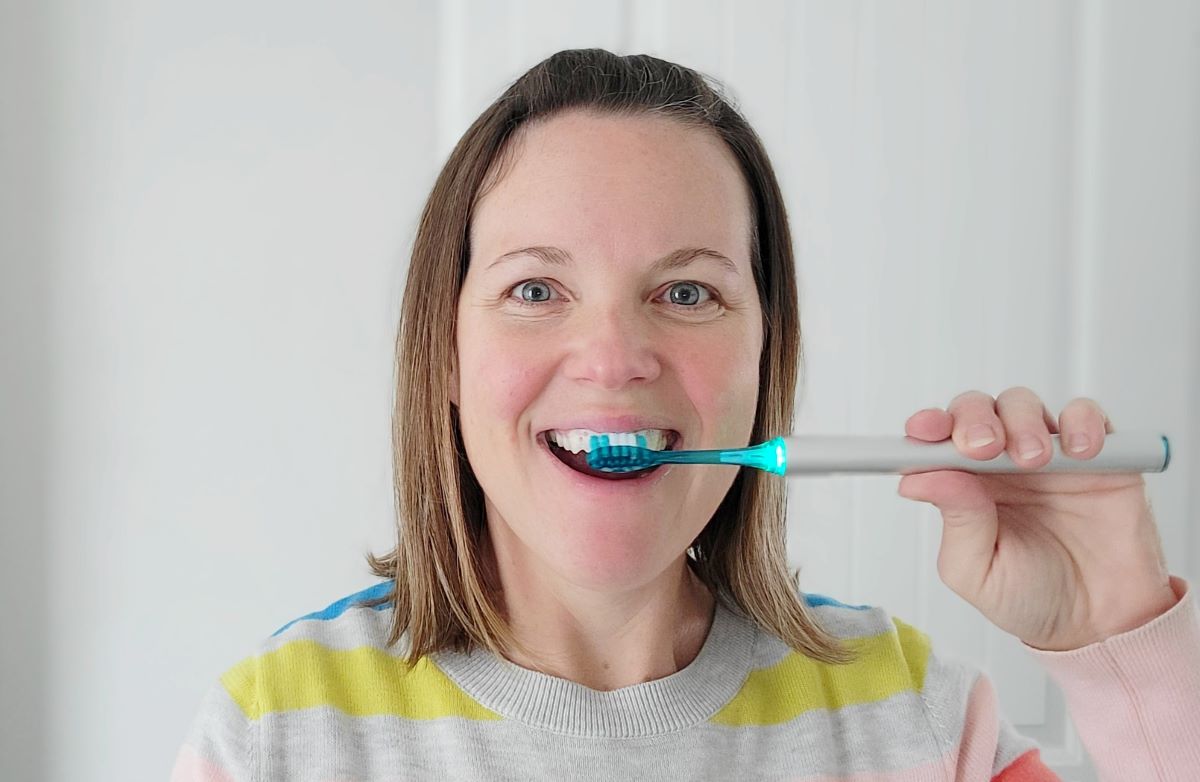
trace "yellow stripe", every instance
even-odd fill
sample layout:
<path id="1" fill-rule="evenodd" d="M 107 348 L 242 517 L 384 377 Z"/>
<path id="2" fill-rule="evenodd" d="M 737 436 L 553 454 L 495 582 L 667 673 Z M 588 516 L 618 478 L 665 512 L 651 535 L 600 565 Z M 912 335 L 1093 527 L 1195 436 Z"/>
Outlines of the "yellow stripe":
<path id="1" fill-rule="evenodd" d="M 243 660 L 220 677 L 223 685 L 248 718 L 254 720 L 271 713 L 329 705 L 351 716 L 390 715 L 417 720 L 454 716 L 478 720 L 497 720 L 500 716 L 471 699 L 426 658 L 421 658 L 410 672 L 402 660 L 375 648 L 366 646 L 348 650 L 333 650 L 311 640 L 297 640 L 285 644 L 272 652 Z"/>
<path id="2" fill-rule="evenodd" d="M 840 708 L 849 705 L 883 700 L 906 690 L 922 690 L 930 649 L 929 636 L 898 619 L 893 618 L 897 631 L 845 641 L 846 645 L 858 652 L 858 661 L 841 666 L 815 661 L 793 651 L 773 666 L 751 672 L 738 694 L 712 718 L 711 722 L 729 726 L 771 725 L 790 721 L 808 710 Z"/>

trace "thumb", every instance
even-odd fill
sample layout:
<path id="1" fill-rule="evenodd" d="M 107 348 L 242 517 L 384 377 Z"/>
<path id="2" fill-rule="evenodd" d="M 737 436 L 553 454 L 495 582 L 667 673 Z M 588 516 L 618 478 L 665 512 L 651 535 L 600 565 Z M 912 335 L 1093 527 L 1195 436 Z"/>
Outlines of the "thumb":
<path id="1" fill-rule="evenodd" d="M 998 523 L 996 506 L 977 475 L 959 471 L 934 471 L 903 476 L 897 491 L 902 497 L 931 504 L 938 508 L 943 518 L 942 536 L 937 562 L 939 576 L 946 585 L 972 604 L 983 586 L 993 561 L 997 541 Z"/>

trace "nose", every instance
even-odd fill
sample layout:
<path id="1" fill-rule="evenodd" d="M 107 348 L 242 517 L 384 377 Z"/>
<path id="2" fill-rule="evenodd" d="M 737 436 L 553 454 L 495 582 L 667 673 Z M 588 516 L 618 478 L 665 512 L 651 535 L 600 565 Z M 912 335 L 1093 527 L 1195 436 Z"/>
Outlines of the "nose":
<path id="1" fill-rule="evenodd" d="M 633 382 L 651 382 L 659 376 L 661 368 L 652 336 L 634 313 L 613 307 L 586 319 L 581 318 L 568 356 L 564 364 L 564 371 L 570 379 L 594 383 L 603 390 L 616 391 Z"/>

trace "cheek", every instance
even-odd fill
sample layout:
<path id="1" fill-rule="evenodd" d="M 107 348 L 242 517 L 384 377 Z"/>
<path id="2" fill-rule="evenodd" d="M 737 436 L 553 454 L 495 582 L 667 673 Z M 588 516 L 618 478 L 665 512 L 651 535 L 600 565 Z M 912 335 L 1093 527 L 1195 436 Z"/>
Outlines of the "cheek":
<path id="1" fill-rule="evenodd" d="M 539 394 L 544 383 L 544 373 L 538 362 L 544 360 L 545 352 L 537 350 L 537 346 L 524 341 L 500 337 L 495 329 L 469 327 L 460 331 L 459 352 L 462 383 L 461 393 L 462 399 L 461 412 L 465 419 L 478 423 L 485 429 L 503 431 L 505 422 L 517 420 Z"/>
<path id="2" fill-rule="evenodd" d="M 756 336 L 735 340 L 709 340 L 676 354 L 677 362 L 676 367 L 684 389 L 700 415 L 713 429 L 709 435 L 714 441 L 735 442 L 748 437 L 752 428 L 757 402 L 761 343 Z"/>

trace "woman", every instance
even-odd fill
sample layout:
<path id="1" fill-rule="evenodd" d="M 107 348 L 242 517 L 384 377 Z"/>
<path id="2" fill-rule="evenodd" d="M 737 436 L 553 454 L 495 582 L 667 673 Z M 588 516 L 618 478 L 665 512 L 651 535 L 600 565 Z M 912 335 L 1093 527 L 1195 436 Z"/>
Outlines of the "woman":
<path id="1" fill-rule="evenodd" d="M 758 442 L 790 431 L 800 345 L 793 258 L 783 201 L 765 151 L 745 121 L 696 72 L 650 57 L 577 49 L 556 54 L 521 76 L 466 132 L 440 174 L 420 222 L 403 302 L 394 429 L 398 525 L 397 547 L 371 564 L 382 583 L 286 625 L 212 688 L 177 763 L 175 779 L 707 779 L 1054 780 L 1035 747 L 1001 719 L 985 675 L 932 654 L 927 636 L 877 608 L 855 607 L 799 592 L 785 562 L 783 481 L 763 473 L 724 466 L 665 466 L 630 479 L 593 474 L 583 455 L 591 433 L 641 433 L 653 447 L 719 448 Z M 904 477 L 900 494 L 939 506 L 945 522 L 938 568 L 944 581 L 997 625 L 1021 639 L 1064 687 L 1078 727 L 1098 767 L 1120 779 L 1175 779 L 1200 766 L 1200 623 L 1183 579 L 1168 576 L 1140 474 L 982 476 L 948 471 Z M 1076 458 L 1094 457 L 1112 426 L 1094 400 L 1074 399 L 1056 421 L 1029 389 L 1017 387 L 994 398 L 974 391 L 909 418 L 905 433 L 932 442 L 952 437 L 963 454 L 986 460 L 1005 450 L 1032 468 L 1048 461 L 1051 434 L 1087 438 Z"/>

